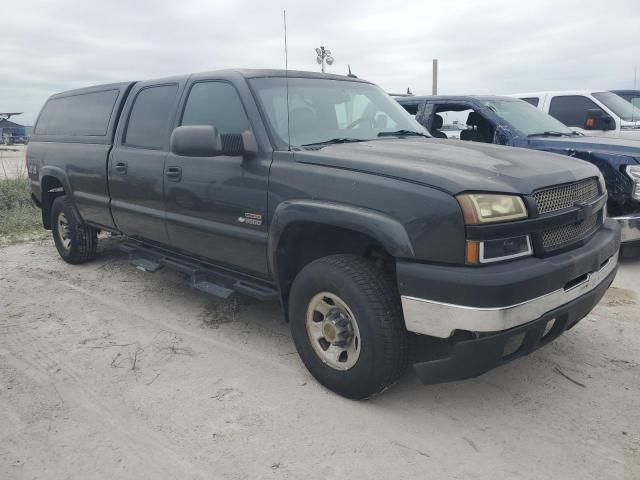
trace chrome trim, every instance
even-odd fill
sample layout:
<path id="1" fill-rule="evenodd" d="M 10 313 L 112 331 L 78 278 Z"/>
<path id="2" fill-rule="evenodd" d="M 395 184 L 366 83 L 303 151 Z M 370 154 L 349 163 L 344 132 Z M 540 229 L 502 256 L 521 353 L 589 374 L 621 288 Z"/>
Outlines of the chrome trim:
<path id="1" fill-rule="evenodd" d="M 572 301 L 597 287 L 616 267 L 618 260 L 618 253 L 610 257 L 599 270 L 589 273 L 584 281 L 567 289 L 563 288 L 549 293 L 511 306 L 484 308 L 451 304 L 407 296 L 401 296 L 405 322 L 407 330 L 415 333 L 448 339 L 457 330 L 463 330 L 477 332 L 492 332 L 505 330 L 535 320 L 546 313 Z"/>
<path id="2" fill-rule="evenodd" d="M 640 241 L 640 210 L 631 215 L 611 218 L 616 221 L 620 224 L 621 228 L 621 242 L 623 243 L 627 242 Z"/>

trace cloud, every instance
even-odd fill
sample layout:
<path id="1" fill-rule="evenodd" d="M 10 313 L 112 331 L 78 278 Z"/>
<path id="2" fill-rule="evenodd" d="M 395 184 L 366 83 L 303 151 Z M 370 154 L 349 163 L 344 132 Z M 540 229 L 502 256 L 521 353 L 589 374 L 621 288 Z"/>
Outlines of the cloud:
<path id="1" fill-rule="evenodd" d="M 31 124 L 47 97 L 53 93 L 82 86 L 234 67 L 281 68 L 284 64 L 282 10 L 287 9 L 290 68 L 318 70 L 313 49 L 321 44 L 331 49 L 337 62 L 328 71 L 346 74 L 348 63 L 357 75 L 372 81 L 389 91 L 403 91 L 408 87 L 418 94 L 431 92 L 431 58 L 439 58 L 440 93 L 507 93 L 536 90 L 633 87 L 634 68 L 639 66 L 637 39 L 640 10 L 637 0 L 622 0 L 615 2 L 554 1 L 518 2 L 497 0 L 448 2 L 410 1 L 395 4 L 387 1 L 273 1 L 269 2 L 188 0 L 178 2 L 114 0 L 110 2 L 59 0 L 26 2 L 20 6 L 20 16 L 4 19 L 0 47 L 0 111 L 25 111 L 18 121 Z"/>

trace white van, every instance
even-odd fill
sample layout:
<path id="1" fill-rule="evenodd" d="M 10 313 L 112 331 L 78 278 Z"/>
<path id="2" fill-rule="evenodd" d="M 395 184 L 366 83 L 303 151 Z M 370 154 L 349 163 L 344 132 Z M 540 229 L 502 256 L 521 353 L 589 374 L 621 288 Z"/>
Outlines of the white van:
<path id="1" fill-rule="evenodd" d="M 611 91 L 565 91 L 526 93 L 508 95 L 524 100 L 554 117 L 572 129 L 590 136 L 621 138 L 636 140 L 640 140 L 640 110 L 631 103 Z"/>

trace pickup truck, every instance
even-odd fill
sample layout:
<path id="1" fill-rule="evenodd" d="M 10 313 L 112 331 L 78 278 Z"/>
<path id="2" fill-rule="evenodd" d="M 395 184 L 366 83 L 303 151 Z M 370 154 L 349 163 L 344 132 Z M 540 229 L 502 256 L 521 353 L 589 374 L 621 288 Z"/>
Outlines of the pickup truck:
<path id="1" fill-rule="evenodd" d="M 532 107 L 527 102 L 510 97 L 492 96 L 417 96 L 395 98 L 403 107 L 414 114 L 416 120 L 429 130 L 432 135 L 439 138 L 452 138 L 440 128 L 444 118 L 466 122 L 467 128 L 455 137 L 467 141 L 505 145 L 562 154 L 588 161 L 599 168 L 604 177 L 609 196 L 607 206 L 608 214 L 621 224 L 622 231 L 623 253 L 631 257 L 640 252 L 640 142 L 610 138 L 587 137 L 570 129 L 549 115 Z"/>
<path id="2" fill-rule="evenodd" d="M 164 267 L 186 273 L 193 287 L 224 298 L 236 293 L 280 301 L 299 355 L 312 375 L 328 388 L 348 398 L 365 399 L 391 386 L 411 363 L 423 383 L 434 383 L 474 377 L 546 344 L 577 323 L 597 304 L 616 275 L 620 234 L 618 224 L 605 218 L 606 187 L 599 170 L 587 162 L 537 151 L 461 142 L 454 144 L 436 140 L 379 87 L 360 79 L 308 72 L 269 70 L 227 70 L 152 80 L 98 86 L 52 95 L 39 114 L 26 159 L 33 196 L 62 259 L 75 265 L 95 258 L 98 231 L 123 234 L 122 247 L 133 265 L 150 273 Z"/>
<path id="3" fill-rule="evenodd" d="M 509 95 L 523 100 L 555 118 L 567 126 L 576 129 L 585 135 L 610 138 L 618 138 L 640 141 L 640 121 L 637 110 L 625 99 L 610 91 L 596 91 L 560 91 L 525 93 Z"/>

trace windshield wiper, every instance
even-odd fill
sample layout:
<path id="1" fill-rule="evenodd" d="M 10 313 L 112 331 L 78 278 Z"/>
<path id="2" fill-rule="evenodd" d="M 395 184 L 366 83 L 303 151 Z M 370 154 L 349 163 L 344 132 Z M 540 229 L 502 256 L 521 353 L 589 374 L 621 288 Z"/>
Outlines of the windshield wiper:
<path id="1" fill-rule="evenodd" d="M 378 137 L 395 136 L 420 136 L 428 138 L 432 138 L 430 136 L 420 132 L 405 129 L 400 129 L 402 130 L 378 132 Z"/>
<path id="2" fill-rule="evenodd" d="M 302 147 L 319 146 L 323 145 L 336 144 L 349 143 L 366 141 L 366 140 L 354 138 L 335 138 L 322 141 L 307 144 L 303 144 Z"/>
<path id="3" fill-rule="evenodd" d="M 570 136 L 573 134 L 563 133 L 565 132 L 551 131 L 546 131 L 544 132 L 529 134 L 528 137 L 543 136 Z"/>

